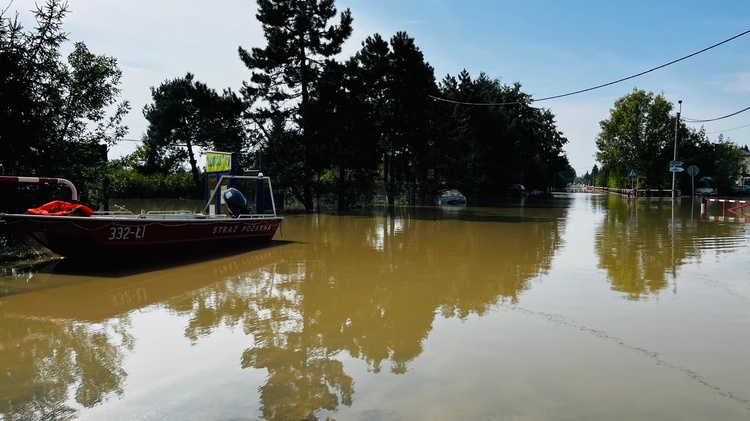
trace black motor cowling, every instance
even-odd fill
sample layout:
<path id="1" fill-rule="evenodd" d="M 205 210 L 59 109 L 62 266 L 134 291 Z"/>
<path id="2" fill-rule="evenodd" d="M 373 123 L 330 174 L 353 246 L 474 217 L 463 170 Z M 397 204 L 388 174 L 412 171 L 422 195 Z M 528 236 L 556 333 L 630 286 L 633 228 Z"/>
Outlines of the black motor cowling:
<path id="1" fill-rule="evenodd" d="M 236 216 L 244 214 L 248 214 L 252 213 L 248 205 L 248 202 L 245 196 L 238 190 L 234 188 L 229 188 L 222 193 L 223 198 L 231 215 Z"/>

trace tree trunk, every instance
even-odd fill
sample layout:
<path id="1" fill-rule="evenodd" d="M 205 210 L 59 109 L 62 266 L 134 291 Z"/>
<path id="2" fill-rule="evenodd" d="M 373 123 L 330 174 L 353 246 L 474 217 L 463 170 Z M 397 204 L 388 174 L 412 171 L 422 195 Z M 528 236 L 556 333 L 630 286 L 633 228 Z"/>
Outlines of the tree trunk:
<path id="1" fill-rule="evenodd" d="M 189 157 L 189 161 L 191 166 L 191 170 L 193 178 L 194 183 L 197 189 L 200 189 L 200 174 L 197 167 L 197 163 L 194 154 L 192 150 L 192 143 L 187 139 L 186 145 Z"/>
<path id="2" fill-rule="evenodd" d="M 386 151 L 384 159 L 384 184 L 386 192 L 387 202 L 387 207 L 393 207 L 395 204 L 395 187 L 393 179 L 393 172 L 391 158 L 391 151 Z"/>
<path id="3" fill-rule="evenodd" d="M 337 185 L 338 183 L 337 189 L 338 193 L 337 206 L 338 210 L 343 211 L 348 209 L 348 203 L 346 203 L 345 192 L 345 178 L 346 170 L 340 167 L 339 170 L 339 175 Z"/>

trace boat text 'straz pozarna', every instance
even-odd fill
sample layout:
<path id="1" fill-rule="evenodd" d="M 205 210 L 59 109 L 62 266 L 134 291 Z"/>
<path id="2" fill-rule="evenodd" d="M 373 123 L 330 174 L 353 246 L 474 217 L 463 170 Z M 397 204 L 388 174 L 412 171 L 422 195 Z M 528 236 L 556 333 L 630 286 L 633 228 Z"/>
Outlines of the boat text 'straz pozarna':
<path id="1" fill-rule="evenodd" d="M 0 214 L 0 227 L 5 227 L 8 231 L 18 234 L 43 251 L 70 258 L 82 259 L 154 259 L 200 253 L 207 253 L 221 249 L 251 247 L 270 242 L 283 220 L 277 213 L 270 178 L 261 176 L 222 176 L 208 201 L 203 213 L 184 211 L 153 212 L 136 214 L 117 212 L 92 212 L 79 205 L 68 206 L 61 212 L 49 212 L 42 207 L 37 214 Z M 269 190 L 272 208 L 269 213 L 253 213 L 247 206 L 246 198 L 236 189 L 227 189 L 223 195 L 230 211 L 228 215 L 206 214 L 207 209 L 222 185 L 223 179 L 246 179 L 260 181 Z M 53 178 L 18 177 L 0 176 L 0 181 L 35 183 L 62 183 L 71 187 L 73 203 L 77 202 L 77 190 L 68 180 Z"/>

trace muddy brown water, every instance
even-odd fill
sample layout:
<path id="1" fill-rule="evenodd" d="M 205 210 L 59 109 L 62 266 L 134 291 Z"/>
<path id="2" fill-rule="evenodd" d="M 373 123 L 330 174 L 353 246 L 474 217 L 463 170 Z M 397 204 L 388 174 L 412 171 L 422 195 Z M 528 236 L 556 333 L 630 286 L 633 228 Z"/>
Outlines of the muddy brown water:
<path id="1" fill-rule="evenodd" d="M 630 201 L 617 196 L 570 194 L 548 199 L 526 198 L 512 200 L 495 207 L 376 209 L 342 215 L 288 215 L 270 248 L 157 267 L 90 271 L 58 261 L 32 273 L 9 274 L 0 278 L 5 295 L 0 298 L 0 419 L 269 419 L 407 420 L 506 419 L 521 420 L 750 419 L 750 225 L 714 206 L 709 218 L 701 217 L 699 202 L 659 199 Z"/>

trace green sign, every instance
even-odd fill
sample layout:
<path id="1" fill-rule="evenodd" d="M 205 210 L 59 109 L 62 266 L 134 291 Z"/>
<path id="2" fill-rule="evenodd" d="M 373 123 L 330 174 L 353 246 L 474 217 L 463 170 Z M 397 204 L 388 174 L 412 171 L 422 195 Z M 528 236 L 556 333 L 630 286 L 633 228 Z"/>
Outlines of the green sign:
<path id="1" fill-rule="evenodd" d="M 221 152 L 206 152 L 206 172 L 221 172 L 230 171 L 232 167 L 231 153 Z"/>

